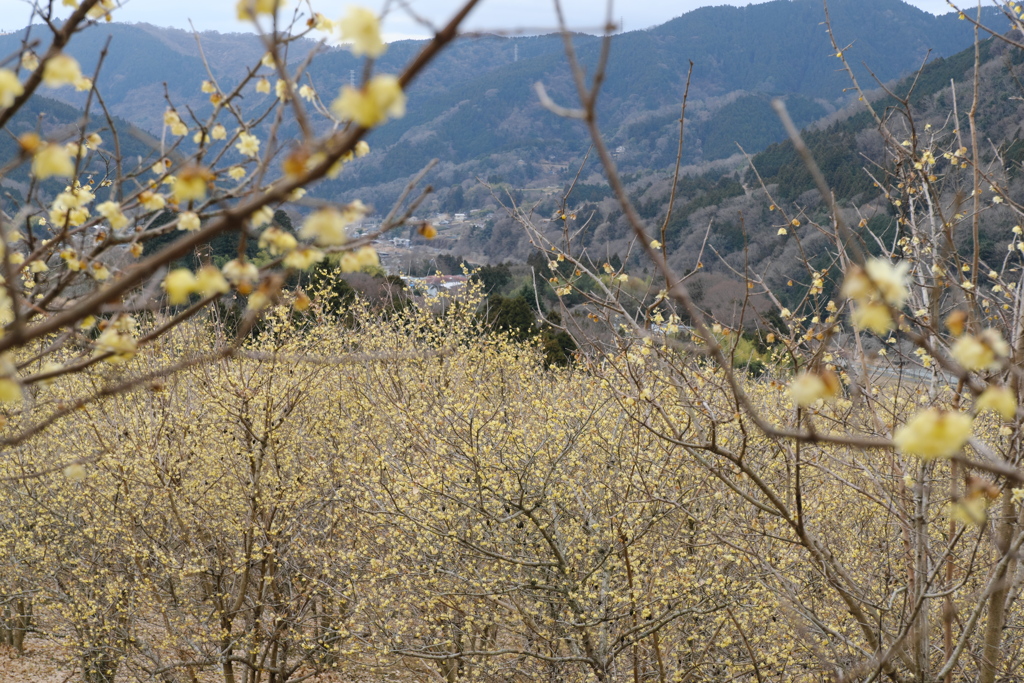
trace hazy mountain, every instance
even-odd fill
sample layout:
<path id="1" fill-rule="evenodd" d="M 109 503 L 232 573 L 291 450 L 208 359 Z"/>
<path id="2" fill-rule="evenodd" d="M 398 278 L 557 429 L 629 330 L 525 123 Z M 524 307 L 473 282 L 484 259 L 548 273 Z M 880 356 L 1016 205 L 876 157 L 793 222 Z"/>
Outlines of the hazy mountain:
<path id="1" fill-rule="evenodd" d="M 830 268 L 835 247 L 826 235 L 808 224 L 810 218 L 826 226 L 832 221 L 805 166 L 788 141 L 771 145 L 751 158 L 770 195 L 764 193 L 755 172 L 744 164 L 682 177 L 667 226 L 666 255 L 678 272 L 688 272 L 701 260 L 702 272 L 689 282 L 697 301 L 712 308 L 738 305 L 746 289 L 734 283 L 745 268 L 762 276 L 784 305 L 795 305 L 806 293 L 808 285 L 795 282 L 805 257 L 816 270 Z M 885 197 L 874 181 L 896 172 L 893 155 L 884 145 L 875 120 L 862 103 L 853 103 L 845 113 L 804 130 L 803 137 L 851 224 L 863 238 L 862 247 L 870 253 L 881 253 L 880 243 L 867 237 L 868 230 L 890 245 L 907 230 L 909 205 Z M 952 165 L 942 154 L 966 144 L 967 113 L 971 107 L 974 55 L 973 47 L 947 58 L 934 60 L 918 73 L 890 85 L 892 93 L 909 101 L 913 115 L 914 133 L 901 105 L 892 96 L 876 97 L 870 102 L 898 142 L 917 134 L 919 145 L 934 152 L 941 202 L 948 212 L 971 195 L 970 173 L 955 180 L 944 180 Z M 1024 191 L 1024 53 L 993 38 L 981 42 L 977 118 L 981 166 L 987 176 L 1016 198 Z M 632 233 L 607 186 L 584 184 L 571 194 L 569 208 L 578 217 L 576 243 L 597 259 L 626 252 Z M 1010 207 L 993 202 L 986 180 L 979 244 L 983 269 L 997 268 L 1004 258 L 1019 259 L 1005 249 L 1020 218 Z M 535 250 L 510 219 L 502 219 L 464 239 L 455 247 L 460 253 L 508 255 L 523 261 Z M 651 227 L 662 224 L 669 208 L 671 184 L 667 171 L 628 174 L 623 179 L 638 211 Z M 969 220 L 950 233 L 950 246 L 967 255 L 974 246 Z M 557 237 L 562 223 L 546 220 L 555 204 L 549 198 L 536 207 L 537 223 Z M 789 217 L 801 215 L 803 226 L 794 227 L 769 207 L 773 202 L 785 208 Z M 636 260 L 626 264 L 641 271 L 646 265 L 634 249 Z"/>
<path id="2" fill-rule="evenodd" d="M 819 0 L 777 0 L 749 7 L 703 7 L 653 29 L 623 33 L 613 38 L 607 79 L 600 102 L 600 123 L 611 145 L 619 148 L 619 164 L 628 171 L 663 168 L 674 163 L 680 101 L 690 59 L 694 64 L 684 162 L 702 163 L 736 154 L 738 143 L 753 153 L 782 138 L 782 130 L 768 104 L 773 96 L 784 96 L 797 124 L 806 125 L 832 112 L 846 100 L 847 81 L 825 32 L 823 6 Z M 520 185 L 560 180 L 565 166 L 579 160 L 589 145 L 578 123 L 558 118 L 539 105 L 532 86 L 541 81 L 556 101 L 570 106 L 576 101 L 560 35 L 507 38 L 491 36 L 462 39 L 446 50 L 411 87 L 408 116 L 371 133 L 374 154 L 349 167 L 339 180 L 321 187 L 318 193 L 342 197 L 359 196 L 379 204 L 388 202 L 409 177 L 434 156 L 442 161 L 432 180 L 436 187 L 451 187 L 478 176 Z M 210 71 L 228 90 L 264 52 L 257 37 L 250 34 L 191 33 L 145 25 L 109 24 L 93 27 L 76 38 L 70 50 L 90 73 L 106 48 L 99 84 L 110 112 L 158 135 L 167 101 L 202 118 L 211 110 L 199 87 Z M 833 28 L 854 64 L 868 63 L 883 82 L 918 68 L 929 57 L 953 55 L 973 41 L 972 27 L 951 14 L 936 17 L 897 0 L 833 0 L 830 7 Z M 362 73 L 362 62 L 344 49 L 322 47 L 308 74 L 311 81 L 328 101 L 343 83 Z M 424 41 L 394 42 L 375 67 L 382 72 L 396 72 L 423 46 Z M 579 34 L 573 38 L 585 67 L 593 68 L 600 49 L 600 38 Z M 288 61 L 297 63 L 317 46 L 309 40 L 293 43 Z M 81 107 L 85 96 L 62 88 L 47 95 Z M 21 35 L 0 36 L 0 53 L 15 53 Z M 271 101 L 249 89 L 243 102 L 254 109 Z M 862 83 L 872 82 L 864 67 L 857 66 Z"/>

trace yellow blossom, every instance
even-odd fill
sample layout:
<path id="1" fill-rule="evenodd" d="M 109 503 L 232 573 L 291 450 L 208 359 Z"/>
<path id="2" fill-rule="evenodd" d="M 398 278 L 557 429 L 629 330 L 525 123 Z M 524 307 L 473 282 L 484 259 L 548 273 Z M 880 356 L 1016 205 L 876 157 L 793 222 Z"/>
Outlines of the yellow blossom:
<path id="1" fill-rule="evenodd" d="M 113 229 L 117 230 L 125 227 L 129 222 L 128 218 L 124 215 L 119 203 L 112 201 L 107 201 L 96 206 L 96 210 L 107 219 Z"/>
<path id="2" fill-rule="evenodd" d="M 959 336 L 963 334 L 966 328 L 968 317 L 965 311 L 957 309 L 951 312 L 947 317 L 944 322 L 948 330 L 955 336 Z"/>
<path id="3" fill-rule="evenodd" d="M 287 101 L 291 99 L 290 91 L 287 82 L 281 79 L 275 82 L 275 96 L 282 101 Z"/>
<path id="4" fill-rule="evenodd" d="M 76 91 L 85 92 L 91 90 L 93 85 L 93 81 L 89 78 L 84 76 L 79 76 L 73 83 Z"/>
<path id="5" fill-rule="evenodd" d="M 342 272 L 358 272 L 360 269 L 360 265 L 358 260 L 354 253 L 350 252 L 346 252 L 341 255 L 339 266 Z"/>
<path id="6" fill-rule="evenodd" d="M 212 127 L 210 134 L 213 140 L 222 140 L 226 139 L 227 134 L 226 129 L 222 124 L 217 124 Z"/>
<path id="7" fill-rule="evenodd" d="M 114 353 L 113 359 L 120 360 L 127 360 L 133 357 L 137 349 L 137 344 L 135 339 L 112 324 L 106 328 L 95 341 L 97 350 L 103 353 Z"/>
<path id="8" fill-rule="evenodd" d="M 63 472 L 65 477 L 70 481 L 75 482 L 81 482 L 86 478 L 87 474 L 86 468 L 81 463 L 75 463 L 64 468 Z"/>
<path id="9" fill-rule="evenodd" d="M 106 265 L 98 261 L 92 263 L 89 273 L 96 281 L 104 281 L 110 278 L 110 272 Z"/>
<path id="10" fill-rule="evenodd" d="M 70 156 L 74 158 L 81 158 L 85 156 L 87 152 L 87 148 L 81 145 L 77 142 L 72 141 L 66 144 L 65 148 Z"/>
<path id="11" fill-rule="evenodd" d="M 319 13 L 315 13 L 313 17 L 309 20 L 311 24 L 316 30 L 328 32 L 332 32 L 335 27 L 335 23 L 330 19 Z"/>
<path id="12" fill-rule="evenodd" d="M 250 216 L 253 226 L 258 228 L 267 225 L 273 221 L 274 217 L 274 210 L 268 206 L 264 206 L 258 209 Z"/>
<path id="13" fill-rule="evenodd" d="M 0 107 L 6 108 L 11 106 L 17 97 L 21 96 L 24 92 L 23 86 L 15 73 L 6 69 L 0 69 Z"/>
<path id="14" fill-rule="evenodd" d="M 801 407 L 809 407 L 820 399 L 829 400 L 835 398 L 838 394 L 840 387 L 839 381 L 835 374 L 830 371 L 822 372 L 802 372 L 791 382 L 789 387 L 791 397 L 795 405 Z"/>
<path id="15" fill-rule="evenodd" d="M 1010 388 L 1003 386 L 990 386 L 975 400 L 975 408 L 977 412 L 989 410 L 999 413 L 1005 422 L 1013 419 L 1016 413 L 1017 404 L 1015 394 Z"/>
<path id="16" fill-rule="evenodd" d="M 193 165 L 182 169 L 176 178 L 173 187 L 174 198 L 178 202 L 184 202 L 205 199 L 207 191 L 207 185 L 212 176 L 208 170 L 202 167 Z"/>
<path id="17" fill-rule="evenodd" d="M 307 84 L 303 84 L 299 89 L 299 95 L 304 99 L 310 102 L 314 100 L 316 94 L 314 89 Z"/>
<path id="18" fill-rule="evenodd" d="M 970 436 L 972 428 L 972 419 L 968 414 L 952 411 L 944 411 L 937 408 L 929 408 L 920 412 L 894 433 L 893 440 L 897 448 L 903 453 L 914 455 L 926 460 L 951 457 L 960 451 Z"/>
<path id="19" fill-rule="evenodd" d="M 284 0 L 238 0 L 236 4 L 236 11 L 238 20 L 254 20 L 256 16 L 263 15 L 273 15 L 277 9 L 285 4 Z"/>
<path id="20" fill-rule="evenodd" d="M 196 280 L 195 291 L 199 292 L 205 297 L 217 294 L 222 294 L 230 291 L 230 285 L 221 272 L 216 267 L 210 266 L 205 266 L 196 274 Z"/>
<path id="21" fill-rule="evenodd" d="M 873 302 L 862 304 L 854 304 L 851 313 L 851 321 L 856 328 L 869 330 L 880 335 L 885 333 L 892 329 L 893 321 L 888 308 L 884 304 Z"/>
<path id="22" fill-rule="evenodd" d="M 380 124 L 389 118 L 401 118 L 405 113 L 406 96 L 402 91 L 398 78 L 393 75 L 386 74 L 376 76 L 362 89 L 358 90 L 347 85 L 343 87 L 340 95 L 332 104 L 331 111 L 341 119 L 354 121 L 357 125 L 367 128 Z"/>
<path id="23" fill-rule="evenodd" d="M 8 377 L 0 378 L 0 402 L 7 403 L 18 403 L 22 401 L 23 397 L 21 385 L 16 379 Z"/>
<path id="24" fill-rule="evenodd" d="M 258 311 L 262 310 L 268 307 L 272 302 L 271 297 L 261 289 L 252 293 L 249 297 L 247 303 L 247 310 Z"/>
<path id="25" fill-rule="evenodd" d="M 236 149 L 242 154 L 249 157 L 255 157 L 259 154 L 260 141 L 256 136 L 245 132 L 239 133 L 239 139 L 236 145 Z"/>
<path id="26" fill-rule="evenodd" d="M 263 94 L 269 94 L 271 89 L 270 82 L 265 76 L 257 81 L 255 86 L 256 92 Z"/>
<path id="27" fill-rule="evenodd" d="M 1010 348 L 997 330 L 989 328 L 977 336 L 971 335 L 965 335 L 959 338 L 951 349 L 951 355 L 962 367 L 968 370 L 994 370 L 1000 368 L 1002 361 L 1010 354 Z"/>
<path id="28" fill-rule="evenodd" d="M 289 252 L 296 248 L 298 243 L 293 234 L 276 227 L 270 227 L 263 232 L 260 236 L 258 244 L 260 248 L 267 248 L 271 254 L 275 256 Z"/>
<path id="29" fill-rule="evenodd" d="M 71 177 L 74 173 L 74 164 L 68 151 L 63 146 L 46 144 L 35 153 L 32 164 L 32 172 L 35 177 L 40 180 L 55 176 Z"/>
<path id="30" fill-rule="evenodd" d="M 863 270 L 853 266 L 847 275 L 843 288 L 843 295 L 862 303 L 876 298 L 880 295 L 882 300 L 894 307 L 900 307 L 905 303 L 908 293 L 905 282 L 910 262 L 902 261 L 894 266 L 887 259 L 875 258 L 868 261 Z"/>
<path id="31" fill-rule="evenodd" d="M 356 6 L 350 6 L 347 13 L 338 23 L 343 41 L 350 42 L 353 55 L 365 55 L 375 58 L 383 54 L 386 50 L 386 46 L 381 38 L 379 21 L 377 15 L 369 9 Z"/>
<path id="32" fill-rule="evenodd" d="M 313 247 L 305 247 L 290 252 L 284 259 L 283 263 L 286 267 L 301 270 L 305 270 L 322 261 L 325 257 L 324 253 L 320 250 Z"/>
<path id="33" fill-rule="evenodd" d="M 140 193 L 139 198 L 140 204 L 148 211 L 153 211 L 163 209 L 166 205 L 165 198 L 161 195 L 147 190 Z"/>
<path id="34" fill-rule="evenodd" d="M 167 293 L 170 305 L 180 305 L 188 302 L 190 296 L 197 288 L 197 281 L 195 276 L 189 268 L 179 268 L 169 272 L 163 282 L 163 287 Z"/>
<path id="35" fill-rule="evenodd" d="M 983 496 L 970 496 L 953 503 L 950 512 L 951 517 L 960 522 L 966 525 L 979 525 L 985 522 L 987 517 L 988 499 Z"/>
<path id="36" fill-rule="evenodd" d="M 334 246 L 343 244 L 347 241 L 346 226 L 352 222 L 347 214 L 335 208 L 331 207 L 317 210 L 305 220 L 298 234 L 305 239 L 314 239 L 319 246 Z"/>
<path id="37" fill-rule="evenodd" d="M 376 267 L 380 265 L 379 257 L 375 249 L 369 246 L 365 246 L 355 250 L 355 255 L 361 269 Z"/>
<path id="38" fill-rule="evenodd" d="M 21 54 L 20 61 L 22 66 L 29 71 L 35 71 L 39 66 L 39 59 L 32 51 L 27 51 Z"/>
<path id="39" fill-rule="evenodd" d="M 45 65 L 42 78 L 44 85 L 54 88 L 70 84 L 74 84 L 76 80 L 82 77 L 80 67 L 77 61 L 72 57 L 63 53 L 59 53 L 47 61 Z"/>
<path id="40" fill-rule="evenodd" d="M 93 19 L 105 18 L 108 22 L 112 18 L 110 13 L 115 9 L 115 4 L 114 0 L 99 0 L 99 2 L 89 9 L 86 15 Z"/>
<path id="41" fill-rule="evenodd" d="M 247 174 L 244 168 L 240 166 L 232 166 L 228 171 L 228 175 L 233 179 L 237 181 L 242 179 Z"/>
<path id="42" fill-rule="evenodd" d="M 164 125 L 172 128 L 182 123 L 181 119 L 177 112 L 172 109 L 166 109 L 163 118 Z"/>
<path id="43" fill-rule="evenodd" d="M 258 279 L 259 275 L 258 268 L 251 262 L 234 259 L 225 263 L 221 271 L 228 281 L 237 286 L 244 284 L 252 284 Z"/>
<path id="44" fill-rule="evenodd" d="M 370 153 L 370 147 L 368 143 L 364 140 L 359 140 L 354 147 L 353 151 L 356 158 L 360 158 Z"/>
<path id="45" fill-rule="evenodd" d="M 187 210 L 179 215 L 178 226 L 178 230 L 189 231 L 195 231 L 200 228 L 201 224 L 199 216 L 195 213 Z"/>

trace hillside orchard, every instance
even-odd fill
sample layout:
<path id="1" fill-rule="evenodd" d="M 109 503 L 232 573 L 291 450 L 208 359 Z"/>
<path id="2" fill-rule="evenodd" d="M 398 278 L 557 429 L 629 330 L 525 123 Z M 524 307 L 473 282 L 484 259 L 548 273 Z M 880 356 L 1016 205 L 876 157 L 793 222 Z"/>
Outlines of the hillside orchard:
<path id="1" fill-rule="evenodd" d="M 197 82 L 214 107 L 208 120 L 168 102 L 162 139 L 148 141 L 150 158 L 131 163 L 95 83 L 62 49 L 80 28 L 117 12 L 112 1 L 85 0 L 60 17 L 48 3 L 35 8 L 42 25 L 0 69 L 0 125 L 9 125 L 43 87 L 75 87 L 90 95 L 78 126 L 17 132 L 17 150 L 4 167 L 22 201 L 2 216 L 0 379 L 0 637 L 9 650 L 0 663 L 36 681 L 47 666 L 58 680 L 253 683 L 328 681 L 897 681 L 1017 680 L 1024 663 L 1020 593 L 1024 585 L 1024 490 L 1019 402 L 1024 339 L 1021 228 L 1014 228 L 999 261 L 982 259 L 978 228 L 992 206 L 1024 216 L 983 155 L 972 114 L 958 110 L 951 131 L 918 130 L 910 105 L 876 118 L 888 158 L 875 177 L 899 216 L 894 235 L 881 236 L 837 206 L 809 154 L 801 160 L 822 191 L 818 209 L 765 195 L 780 239 L 811 225 L 824 247 L 791 275 L 807 293 L 787 307 L 757 273 L 747 271 L 732 313 L 715 318 L 695 304 L 687 285 L 697 271 L 675 274 L 665 260 L 669 214 L 648 221 L 634 210 L 595 122 L 601 69 L 587 76 L 566 39 L 567 60 L 579 93 L 578 110 L 540 99 L 586 129 L 650 275 L 580 250 L 568 196 L 559 210 L 565 229 L 555 236 L 535 228 L 528 213 L 511 209 L 537 247 L 561 310 L 533 314 L 528 302 L 502 303 L 531 329 L 496 322 L 483 303 L 490 270 L 459 293 L 361 300 L 340 278 L 347 272 L 385 282 L 370 235 L 353 237 L 348 229 L 370 210 L 361 201 L 312 202 L 303 190 L 371 152 L 364 135 L 405 112 L 405 87 L 457 32 L 470 0 L 400 74 L 374 74 L 371 61 L 385 50 L 374 13 L 353 7 L 339 21 L 274 1 L 240 0 L 237 16 L 257 27 L 268 51 L 239 83 Z M 286 58 L 290 39 L 321 34 L 343 39 L 370 61 L 360 86 L 321 95 Z M 430 190 L 414 183 L 382 220 L 380 233 L 404 223 Z M 242 101 L 251 92 L 275 95 L 273 103 L 254 113 Z M 546 341 L 576 332 L 554 363 Z M 216 239 L 238 247 L 230 260 L 210 256 Z M 296 121 L 300 139 L 277 138 L 283 120 Z M 283 206 L 303 217 L 296 231 L 277 213 Z"/>

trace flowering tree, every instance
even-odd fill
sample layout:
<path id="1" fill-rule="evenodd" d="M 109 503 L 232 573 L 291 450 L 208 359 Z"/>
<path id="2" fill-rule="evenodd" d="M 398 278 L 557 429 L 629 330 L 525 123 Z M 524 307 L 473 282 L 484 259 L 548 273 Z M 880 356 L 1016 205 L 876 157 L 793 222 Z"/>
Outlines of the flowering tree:
<path id="1" fill-rule="evenodd" d="M 203 82 L 214 112 L 203 121 L 169 101 L 161 147 L 138 168 L 129 169 L 118 132 L 103 107 L 101 69 L 87 78 L 63 49 L 79 29 L 110 14 L 113 2 L 82 2 L 59 27 L 50 5 L 37 8 L 51 39 L 47 49 L 27 38 L 15 67 L 0 69 L 0 121 L 7 124 L 42 86 L 88 90 L 87 118 L 72 136 L 23 134 L 7 173 L 27 168 L 27 200 L 3 221 L 2 396 L 6 402 L 0 463 L 3 636 L 16 647 L 33 628 L 60 639 L 64 664 L 88 683 L 121 680 L 260 682 L 398 677 L 454 681 L 785 680 L 991 681 L 1012 677 L 1021 664 L 1019 596 L 1024 583 L 1019 361 L 1023 352 L 1020 228 L 1013 230 L 1006 259 L 986 264 L 979 242 L 981 222 L 998 211 L 1024 214 L 977 138 L 974 112 L 921 126 L 907 100 L 894 116 L 871 110 L 887 150 L 875 178 L 898 219 L 895 237 L 872 234 L 853 211 L 838 204 L 792 125 L 791 140 L 822 191 L 818 207 L 777 201 L 769 185 L 760 188 L 780 239 L 828 238 L 828 265 L 793 274 L 807 295 L 785 308 L 758 273 L 745 272 L 744 292 L 774 300 L 777 315 L 763 315 L 746 299 L 734 318 L 713 319 L 665 259 L 667 217 L 649 226 L 635 212 L 597 128 L 596 113 L 604 59 L 589 82 L 565 39 L 581 103 L 571 110 L 538 93 L 551 110 L 585 124 L 638 244 L 658 270 L 651 282 L 577 249 L 568 197 L 561 241 L 522 221 L 548 255 L 558 294 L 586 297 L 590 308 L 563 311 L 564 326 L 588 319 L 616 328 L 573 368 L 546 369 L 536 348 L 483 329 L 471 296 L 382 317 L 355 303 L 334 317 L 329 304 L 282 291 L 288 276 L 334 254 L 349 271 L 377 261 L 367 238 L 350 239 L 346 229 L 367 207 L 313 202 L 301 191 L 367 151 L 366 130 L 404 113 L 404 87 L 456 33 L 470 1 L 399 76 L 374 75 L 324 101 L 287 57 L 292 38 L 336 29 L 370 59 L 384 50 L 373 14 L 352 9 L 336 28 L 323 15 L 285 15 L 278 1 L 239 1 L 238 19 L 256 24 L 267 54 L 239 83 Z M 173 268 L 174 261 L 224 233 L 238 237 L 238 256 L 220 267 Z M 229 340 L 203 311 L 229 296 L 247 297 L 238 333 Z M 304 201 L 309 214 L 296 234 L 273 224 L 276 207 Z M 239 100 L 249 86 L 276 97 L 264 111 L 248 113 Z M 381 228 L 399 224 L 418 205 L 412 187 Z M 253 239 L 272 257 L 260 266 L 244 256 Z M 301 138 L 284 144 L 279 135 L 284 120 L 294 120 Z M 765 374 L 750 373 L 756 354 Z"/>
<path id="2" fill-rule="evenodd" d="M 36 4 L 20 51 L 0 65 L 0 126 L 7 130 L 47 88 L 74 88 L 87 94 L 82 117 L 74 127 L 49 131 L 30 130 L 17 136 L 17 152 L 0 171 L 23 189 L 17 205 L 0 214 L 0 355 L 0 399 L 3 403 L 5 481 L 32 482 L 32 506 L 19 506 L 13 498 L 3 529 L 13 561 L 4 577 L 2 636 L 21 651 L 39 593 L 63 615 L 84 681 L 112 681 L 133 654 L 131 666 L 163 681 L 214 660 L 229 682 L 240 665 L 248 677 L 261 666 L 282 682 L 304 666 L 322 667 L 323 648 L 301 653 L 308 623 L 317 631 L 337 598 L 312 601 L 303 588 L 289 605 L 250 589 L 277 590 L 267 579 L 281 569 L 264 556 L 263 576 L 232 571 L 234 559 L 258 551 L 256 532 L 274 535 L 266 508 L 251 503 L 222 544 L 209 545 L 225 528 L 207 517 L 210 500 L 178 496 L 174 515 L 147 518 L 158 526 L 147 530 L 137 526 L 149 512 L 120 497 L 86 510 L 96 490 L 48 488 L 38 482 L 53 472 L 79 482 L 103 455 L 117 449 L 130 416 L 89 408 L 127 390 L 162 387 L 171 374 L 235 356 L 259 317 L 278 304 L 303 312 L 310 300 L 302 291 L 283 292 L 285 281 L 331 257 L 347 272 L 379 264 L 371 242 L 380 234 L 403 223 L 422 199 L 412 186 L 375 233 L 355 240 L 346 230 L 369 210 L 359 200 L 340 206 L 304 195 L 321 178 L 336 176 L 349 161 L 369 153 L 367 131 L 405 113 L 405 88 L 457 33 L 476 0 L 467 1 L 399 74 L 376 74 L 368 67 L 363 84 L 321 97 L 305 76 L 310 62 L 289 63 L 289 46 L 301 37 L 339 37 L 371 60 L 385 51 L 376 14 L 354 7 L 337 22 L 311 10 L 287 12 L 283 1 L 237 1 L 237 17 L 257 33 L 266 53 L 238 82 L 219 82 L 213 75 L 195 86 L 208 96 L 213 111 L 204 119 L 168 99 L 161 140 L 140 151 L 107 111 L 102 94 L 104 51 L 95 72 L 87 75 L 65 50 L 78 32 L 117 15 L 112 0 Z M 241 301 L 244 312 L 235 337 L 182 345 L 174 332 L 220 300 Z M 39 448 L 39 458 L 24 459 L 21 445 L 40 446 L 40 438 L 62 434 L 73 444 L 68 418 L 82 414 L 107 433 L 93 448 Z M 161 615 L 171 627 L 197 636 L 184 644 L 170 637 L 151 643 L 139 627 Z M 236 240 L 239 256 L 215 266 L 201 247 L 224 235 Z M 175 487 L 174 463 L 166 460 L 150 463 L 148 486 Z M 275 212 L 287 204 L 307 216 L 295 234 L 276 223 Z M 192 599 L 218 604 L 216 623 L 182 607 Z M 264 494 L 257 465 L 251 486 L 224 493 L 252 501 Z M 271 92 L 276 97 L 259 111 L 243 105 L 246 91 Z M 191 419 L 158 400 L 148 403 L 155 416 L 186 422 Z M 251 406 L 227 409 L 239 429 L 251 429 Z M 177 539 L 157 549 L 139 544 L 156 529 Z M 249 242 L 257 242 L 272 258 L 258 265 L 245 256 Z M 241 624 L 252 631 L 243 644 L 220 635 Z M 72 391 L 56 398 L 47 387 L 71 378 Z M 192 254 L 202 261 L 200 268 L 174 266 Z M 179 564 L 151 563 L 167 551 L 181 560 Z M 284 123 L 297 125 L 297 139 L 282 139 Z M 207 568 L 200 582 L 188 580 L 195 566 Z M 151 602 L 140 602 L 139 585 L 148 586 Z M 211 371 L 209 382 L 234 381 Z M 136 439 L 158 439 L 143 429 Z M 179 610 L 161 609 L 169 599 Z"/>
<path id="3" fill-rule="evenodd" d="M 344 86 L 335 97 L 323 97 L 304 79 L 308 61 L 290 66 L 288 48 L 298 37 L 334 34 L 349 42 L 353 54 L 376 58 L 384 52 L 376 14 L 354 7 L 337 23 L 318 13 L 286 12 L 283 2 L 238 1 L 238 19 L 257 31 L 267 53 L 238 83 L 220 83 L 212 75 L 199 86 L 209 97 L 213 112 L 203 121 L 168 100 L 162 140 L 134 167 L 102 98 L 103 55 L 94 74 L 83 75 L 77 62 L 64 51 L 77 32 L 116 13 L 110 0 L 83 0 L 61 23 L 52 2 L 34 5 L 34 15 L 48 31 L 49 44 L 27 36 L 13 66 L 0 68 L 0 125 L 6 126 L 44 88 L 73 87 L 88 93 L 82 120 L 72 129 L 46 136 L 31 131 L 18 136 L 19 153 L 3 170 L 4 175 L 23 173 L 28 189 L 14 214 L 2 216 L 3 287 L 0 291 L 2 373 L 0 395 L 21 429 L 4 437 L 5 446 L 17 444 L 86 403 L 175 370 L 235 353 L 238 339 L 228 340 L 200 357 L 179 358 L 142 376 L 128 376 L 52 409 L 43 417 L 34 408 L 34 386 L 63 374 L 87 371 L 100 362 L 122 362 L 223 297 L 246 297 L 242 337 L 264 309 L 286 297 L 301 311 L 309 298 L 282 294 L 282 285 L 291 274 L 308 269 L 333 254 L 347 272 L 378 263 L 371 242 L 377 235 L 402 223 L 423 197 L 413 197 L 389 213 L 377 233 L 353 240 L 345 229 L 368 211 L 359 200 L 340 206 L 304 197 L 306 189 L 321 178 L 336 176 L 347 162 L 370 151 L 363 138 L 370 129 L 405 113 L 404 88 L 456 34 L 475 0 L 466 3 L 399 75 L 368 73 L 361 87 Z M 235 235 L 239 256 L 218 267 L 207 261 L 199 270 L 171 266 L 221 235 Z M 275 209 L 296 204 L 308 215 L 295 235 L 275 224 Z M 242 95 L 249 88 L 269 93 L 273 79 L 275 99 L 259 112 L 242 107 Z M 257 241 L 273 258 L 260 266 L 244 256 L 249 241 Z M 300 134 L 294 141 L 279 137 L 284 121 L 293 121 Z"/>
<path id="4" fill-rule="evenodd" d="M 763 201 L 778 215 L 777 236 L 799 242 L 816 235 L 828 243 L 827 267 L 813 267 L 806 251 L 799 280 L 807 293 L 792 310 L 782 305 L 761 274 L 741 271 L 747 291 L 732 318 L 715 319 L 697 305 L 686 283 L 695 273 L 674 273 L 666 261 L 665 236 L 675 194 L 654 226 L 636 212 L 599 130 L 596 113 L 603 68 L 587 79 L 566 33 L 566 51 L 578 87 L 579 109 L 565 108 L 537 90 L 552 112 L 583 121 L 640 251 L 657 267 L 657 279 L 630 287 L 631 275 L 578 249 L 570 194 L 560 216 L 567 224 L 558 240 L 535 226 L 526 212 L 512 209 L 535 243 L 547 251 L 558 296 L 581 295 L 591 304 L 585 315 L 621 330 L 597 372 L 621 384 L 621 404 L 651 433 L 682 448 L 692 464 L 726 486 L 730 511 L 709 517 L 722 529 L 722 541 L 764 572 L 762 581 L 789 623 L 790 637 L 814 654 L 812 667 L 837 680 L 996 680 L 1017 666 L 1018 647 L 1009 633 L 1019 625 L 1020 551 L 1024 541 L 1024 474 L 1020 444 L 1020 358 L 1023 338 L 1018 226 L 1013 229 L 1006 258 L 985 262 L 979 228 L 990 214 L 1009 210 L 1019 222 L 1022 209 L 1006 189 L 1002 159 L 986 153 L 975 124 L 980 64 L 976 62 L 972 100 L 943 123 L 917 121 L 907 95 L 893 112 L 876 112 L 847 63 L 846 47 L 833 42 L 836 54 L 875 121 L 887 153 L 874 170 L 876 183 L 896 216 L 896 236 L 872 234 L 866 219 L 839 205 L 780 101 L 775 104 L 797 152 L 820 191 L 819 205 L 786 204 L 762 184 Z M 758 677 L 780 654 L 751 648 L 746 668 Z M 757 380 L 747 375 L 752 337 L 769 372 Z M 753 303 L 758 296 L 774 302 L 778 317 L 764 316 Z M 1004 7 L 1016 33 L 1022 30 L 1016 3 Z M 561 318 L 585 330 L 568 309 Z M 1014 37 L 995 36 L 1019 49 Z"/>

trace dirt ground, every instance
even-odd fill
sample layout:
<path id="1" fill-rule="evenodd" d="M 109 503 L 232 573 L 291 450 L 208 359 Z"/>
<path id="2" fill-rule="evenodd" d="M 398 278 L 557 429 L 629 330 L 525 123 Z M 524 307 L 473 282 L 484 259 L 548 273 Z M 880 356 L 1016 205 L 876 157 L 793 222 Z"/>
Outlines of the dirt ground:
<path id="1" fill-rule="evenodd" d="M 0 679 L 5 683 L 69 683 L 77 680 L 77 671 L 62 668 L 58 663 L 59 646 L 51 641 L 40 639 L 27 639 L 24 655 L 18 656 L 14 650 L 0 646 Z"/>

